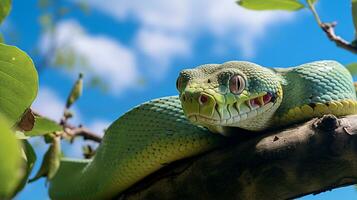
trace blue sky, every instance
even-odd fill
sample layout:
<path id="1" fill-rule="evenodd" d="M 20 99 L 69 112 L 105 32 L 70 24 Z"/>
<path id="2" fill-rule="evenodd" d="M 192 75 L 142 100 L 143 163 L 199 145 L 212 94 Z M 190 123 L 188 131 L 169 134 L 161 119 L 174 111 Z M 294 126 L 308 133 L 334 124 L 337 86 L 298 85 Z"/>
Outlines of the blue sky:
<path id="1" fill-rule="evenodd" d="M 66 50 L 70 49 L 88 62 L 84 67 L 78 61 L 74 71 L 56 69 L 49 66 L 40 72 L 40 93 L 33 107 L 40 112 L 55 119 L 61 116 L 66 96 L 78 72 L 83 71 L 87 79 L 95 75 L 101 77 L 109 88 L 106 92 L 96 88 L 86 87 L 83 95 L 74 108 L 75 116 L 72 123 L 81 123 L 99 132 L 126 111 L 138 104 L 151 99 L 176 94 L 175 83 L 178 71 L 206 63 L 220 63 L 231 60 L 247 60 L 266 66 L 282 67 L 298 65 L 307 62 L 325 59 L 333 59 L 345 64 L 355 62 L 355 55 L 335 47 L 324 35 L 318 27 L 311 14 L 306 10 L 293 13 L 283 12 L 254 12 L 245 10 L 235 5 L 234 0 L 200 0 L 196 1 L 182 0 L 165 1 L 161 0 L 140 1 L 136 0 L 127 1 L 115 0 L 102 1 L 98 0 L 87 0 L 92 7 L 90 14 L 75 10 L 64 17 L 58 24 L 56 32 L 58 36 L 54 42 Z M 36 60 L 35 48 L 39 48 L 41 53 L 48 49 L 48 34 L 41 32 L 38 20 L 40 13 L 36 0 L 18 1 L 14 0 L 11 14 L 2 28 L 8 43 L 13 44 L 28 52 Z M 349 41 L 354 38 L 353 24 L 351 18 L 349 0 L 330 1 L 320 0 L 317 7 L 323 21 L 338 21 L 337 33 Z M 28 186 L 16 199 L 48 199 L 43 179 Z M 346 187 L 314 196 L 307 196 L 302 199 L 333 199 L 344 197 L 348 199 L 356 198 L 357 193 L 353 187 Z M 74 146 L 64 145 L 64 150 L 67 156 L 80 156 L 81 142 L 76 142 Z M 40 140 L 33 140 L 39 155 L 37 168 L 46 147 Z M 74 1 L 65 1 L 65 4 L 71 6 Z M 17 33 L 15 38 L 8 35 L 13 32 Z M 145 84 L 140 84 L 144 80 Z"/>

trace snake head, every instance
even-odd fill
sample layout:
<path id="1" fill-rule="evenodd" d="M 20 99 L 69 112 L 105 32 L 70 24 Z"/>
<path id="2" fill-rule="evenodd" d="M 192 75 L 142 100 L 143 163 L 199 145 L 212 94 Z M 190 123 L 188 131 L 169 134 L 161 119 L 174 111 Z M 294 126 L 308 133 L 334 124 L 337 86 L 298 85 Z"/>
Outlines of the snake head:
<path id="1" fill-rule="evenodd" d="M 222 132 L 228 127 L 240 127 L 249 130 L 261 130 L 266 128 L 273 114 L 280 104 L 282 96 L 281 82 L 281 78 L 272 71 L 268 69 L 249 62 L 243 62 L 233 61 L 220 64 L 213 64 L 203 65 L 193 69 L 188 69 L 181 71 L 176 84 L 184 113 L 189 120 L 193 123 L 204 126 L 215 132 Z"/>

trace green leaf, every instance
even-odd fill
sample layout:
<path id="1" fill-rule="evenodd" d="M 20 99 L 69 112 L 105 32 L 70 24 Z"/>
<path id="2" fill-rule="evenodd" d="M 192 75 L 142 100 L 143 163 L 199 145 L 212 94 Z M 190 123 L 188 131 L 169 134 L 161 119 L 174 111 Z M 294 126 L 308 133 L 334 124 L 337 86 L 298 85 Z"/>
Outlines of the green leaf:
<path id="1" fill-rule="evenodd" d="M 30 131 L 24 133 L 26 134 L 24 135 L 33 137 L 34 136 L 38 136 L 59 131 L 63 131 L 63 129 L 59 124 L 54 121 L 44 117 L 39 116 L 35 116 L 35 123 L 33 129 Z"/>
<path id="2" fill-rule="evenodd" d="M 352 13 L 353 21 L 355 29 L 355 37 L 357 40 L 357 0 L 353 0 L 351 1 L 352 7 Z"/>
<path id="3" fill-rule="evenodd" d="M 16 139 L 23 140 L 29 139 L 31 137 L 26 136 L 25 133 L 24 133 L 20 131 L 16 131 L 15 134 Z"/>
<path id="4" fill-rule="evenodd" d="M 29 180 L 29 182 L 33 182 L 42 177 L 47 177 L 47 180 L 51 180 L 54 177 L 58 170 L 60 165 L 61 152 L 60 143 L 60 138 L 58 137 L 54 137 L 51 145 L 45 154 L 40 168 L 39 170 L 33 178 Z"/>
<path id="5" fill-rule="evenodd" d="M 66 106 L 67 109 L 70 108 L 73 103 L 77 101 L 80 96 L 82 95 L 83 85 L 83 75 L 80 73 L 78 78 L 73 87 L 67 99 Z"/>
<path id="6" fill-rule="evenodd" d="M 12 1 L 10 0 L 1 0 L 0 3 L 0 25 L 1 23 L 6 17 L 10 12 L 11 8 Z"/>
<path id="7" fill-rule="evenodd" d="M 27 54 L 16 47 L 3 44 L 0 44 L 0 114 L 3 114 L 9 121 L 12 125 L 16 123 L 21 117 L 26 110 L 31 105 L 37 94 L 38 88 L 38 76 L 35 68 L 31 59 Z"/>
<path id="8" fill-rule="evenodd" d="M 2 33 L 0 33 L 0 43 L 4 43 L 5 39 L 4 41 L 4 37 Z"/>
<path id="9" fill-rule="evenodd" d="M 307 2 L 311 4 L 314 4 L 318 1 L 316 0 L 307 0 Z"/>
<path id="10" fill-rule="evenodd" d="M 0 178 L 1 182 L 0 187 L 0 199 L 8 199 L 13 196 L 15 191 L 19 184 L 23 175 L 23 165 L 21 151 L 21 147 L 18 140 L 15 137 L 14 133 L 11 131 L 10 126 L 7 122 L 4 117 L 0 117 L 0 164 Z"/>
<path id="11" fill-rule="evenodd" d="M 22 143 L 23 143 L 22 148 L 23 154 L 23 159 L 26 164 L 25 169 L 25 174 L 23 177 L 21 182 L 18 187 L 16 191 L 18 192 L 22 190 L 27 183 L 28 182 L 28 178 L 34 166 L 35 162 L 37 158 L 32 146 L 31 145 L 27 140 L 23 140 Z"/>
<path id="12" fill-rule="evenodd" d="M 303 4 L 296 0 L 239 0 L 237 1 L 238 5 L 239 5 L 245 8 L 253 10 L 282 10 L 293 11 L 301 9 L 305 7 Z"/>
<path id="13" fill-rule="evenodd" d="M 346 67 L 351 74 L 353 76 L 357 76 L 357 63 L 349 63 L 351 64 L 347 64 Z"/>

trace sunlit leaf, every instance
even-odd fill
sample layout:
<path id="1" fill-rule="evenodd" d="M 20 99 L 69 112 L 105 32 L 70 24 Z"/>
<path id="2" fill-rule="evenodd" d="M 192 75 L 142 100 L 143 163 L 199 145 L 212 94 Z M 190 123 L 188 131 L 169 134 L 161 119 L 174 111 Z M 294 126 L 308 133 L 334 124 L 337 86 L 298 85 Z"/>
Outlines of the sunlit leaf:
<path id="1" fill-rule="evenodd" d="M 28 136 L 38 136 L 59 131 L 63 131 L 63 129 L 59 124 L 54 121 L 44 117 L 38 116 L 35 115 L 35 123 L 33 128 L 31 131 L 25 132 L 25 135 Z"/>
<path id="2" fill-rule="evenodd" d="M 79 76 L 74 85 L 67 99 L 66 106 L 67 109 L 70 108 L 73 103 L 78 100 L 78 98 L 82 95 L 83 85 L 83 75 L 81 74 L 79 74 Z"/>
<path id="3" fill-rule="evenodd" d="M 353 21 L 355 29 L 355 38 L 357 38 L 357 0 L 351 0 L 352 8 L 352 13 Z"/>
<path id="4" fill-rule="evenodd" d="M 31 145 L 27 140 L 23 140 L 22 143 L 23 143 L 22 147 L 23 153 L 23 159 L 26 164 L 25 167 L 25 174 L 23 177 L 21 182 L 18 187 L 16 191 L 21 191 L 27 183 L 28 182 L 28 178 L 34 166 L 35 162 L 37 158 L 32 146 Z"/>
<path id="5" fill-rule="evenodd" d="M 245 8 L 253 10 L 282 10 L 293 11 L 301 9 L 305 7 L 303 4 L 296 0 L 239 0 L 237 1 L 238 5 L 239 5 Z"/>
<path id="6" fill-rule="evenodd" d="M 1 0 L 0 3 L 0 25 L 1 23 L 6 17 L 10 12 L 11 8 L 12 1 L 10 0 Z"/>
<path id="7" fill-rule="evenodd" d="M 315 4 L 317 1 L 318 0 L 306 0 L 311 4 Z"/>
<path id="8" fill-rule="evenodd" d="M 27 54 L 16 47 L 3 44 L 0 44 L 0 114 L 2 114 L 8 119 L 11 124 L 15 124 L 18 120 L 19 121 L 24 112 L 29 108 L 35 98 L 37 94 L 38 88 L 38 76 L 35 68 L 31 59 Z"/>
<path id="9" fill-rule="evenodd" d="M 0 117 L 0 182 L 1 180 L 0 189 L 0 199 L 9 199 L 13 195 L 21 180 L 23 173 L 23 165 L 21 151 L 21 147 L 13 132 L 10 129 L 10 127 L 4 117 Z"/>
<path id="10" fill-rule="evenodd" d="M 16 139 L 23 140 L 29 139 L 31 137 L 26 136 L 25 133 L 24 133 L 20 131 L 16 131 L 15 134 Z"/>
<path id="11" fill-rule="evenodd" d="M 61 153 L 60 142 L 60 138 L 58 137 L 54 137 L 52 143 L 47 151 L 44 156 L 41 166 L 39 170 L 33 178 L 28 181 L 32 182 L 42 177 L 47 177 L 47 180 L 51 180 L 57 172 L 59 168 L 60 164 Z"/>
<path id="12" fill-rule="evenodd" d="M 4 43 L 4 38 L 2 33 L 0 33 L 0 43 Z"/>

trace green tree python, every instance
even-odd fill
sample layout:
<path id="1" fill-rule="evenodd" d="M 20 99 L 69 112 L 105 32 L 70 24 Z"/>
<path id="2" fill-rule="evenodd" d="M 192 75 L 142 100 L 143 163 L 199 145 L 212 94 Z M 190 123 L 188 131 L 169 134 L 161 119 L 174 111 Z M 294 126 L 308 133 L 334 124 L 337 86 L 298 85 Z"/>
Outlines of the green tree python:
<path id="1" fill-rule="evenodd" d="M 126 113 L 112 124 L 108 129 L 93 159 L 87 160 L 62 159 L 59 171 L 50 183 L 49 194 L 52 199 L 65 200 L 76 199 L 108 199 L 116 196 L 140 180 L 171 162 L 205 152 L 219 146 L 227 137 L 221 136 L 234 134 L 236 127 L 253 131 L 259 131 L 284 126 L 327 114 L 340 116 L 357 113 L 356 93 L 351 74 L 340 64 L 334 61 L 319 61 L 288 68 L 266 68 L 250 62 L 232 61 L 221 64 L 208 64 L 181 71 L 177 81 L 178 96 L 173 96 L 156 99 L 139 105 Z"/>

